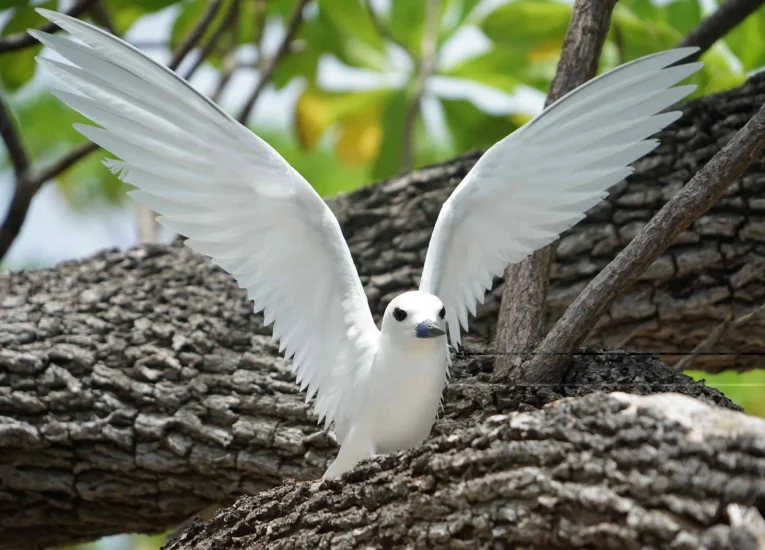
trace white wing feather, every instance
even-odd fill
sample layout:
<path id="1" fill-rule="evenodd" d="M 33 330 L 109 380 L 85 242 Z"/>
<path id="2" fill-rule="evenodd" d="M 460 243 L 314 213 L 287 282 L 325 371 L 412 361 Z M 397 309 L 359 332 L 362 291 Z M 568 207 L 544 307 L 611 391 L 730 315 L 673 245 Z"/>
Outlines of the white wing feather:
<path id="1" fill-rule="evenodd" d="M 651 55 L 621 66 L 590 81 L 552 104 L 526 125 L 494 145 L 480 158 L 442 207 L 427 251 L 420 289 L 438 296 L 445 305 L 450 342 L 456 347 L 460 345 L 460 325 L 467 330 L 469 312 L 474 315 L 477 301 L 481 303 L 495 276 L 501 276 L 505 268 L 557 239 L 560 233 L 584 218 L 584 212 L 607 196 L 606 191 L 634 171 L 629 165 L 655 148 L 659 142 L 648 138 L 681 116 L 680 112 L 659 113 L 693 91 L 695 86 L 671 87 L 698 70 L 702 63 L 669 66 L 695 52 L 698 48 L 683 48 Z"/>
<path id="2" fill-rule="evenodd" d="M 123 160 L 105 163 L 124 180 L 139 189 L 130 195 L 160 214 L 159 223 L 189 238 L 186 245 L 212 258 L 214 262 L 233 275 L 255 303 L 255 312 L 264 311 L 266 324 L 273 323 L 273 333 L 288 358 L 292 357 L 297 379 L 310 398 L 317 394 L 316 411 L 328 426 L 334 419 L 339 437 L 343 438 L 352 406 L 352 387 L 363 379 L 378 345 L 379 335 L 349 251 L 336 218 L 314 190 L 277 152 L 176 75 L 128 44 L 85 22 L 47 10 L 36 10 L 81 41 L 37 31 L 29 32 L 74 65 L 39 58 L 39 62 L 80 93 L 58 90 L 54 92 L 65 103 L 102 127 L 76 125 L 79 132 Z"/>

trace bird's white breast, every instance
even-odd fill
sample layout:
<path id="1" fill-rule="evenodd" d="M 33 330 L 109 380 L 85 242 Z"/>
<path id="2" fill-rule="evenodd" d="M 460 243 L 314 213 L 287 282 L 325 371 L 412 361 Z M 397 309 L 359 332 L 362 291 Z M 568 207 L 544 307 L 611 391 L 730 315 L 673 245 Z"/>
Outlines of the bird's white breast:
<path id="1" fill-rule="evenodd" d="M 447 348 L 442 338 L 423 341 L 415 341 L 409 346 L 403 347 L 382 341 L 372 369 L 366 422 L 378 453 L 386 453 L 416 445 L 428 437 L 437 414 L 446 377 Z"/>

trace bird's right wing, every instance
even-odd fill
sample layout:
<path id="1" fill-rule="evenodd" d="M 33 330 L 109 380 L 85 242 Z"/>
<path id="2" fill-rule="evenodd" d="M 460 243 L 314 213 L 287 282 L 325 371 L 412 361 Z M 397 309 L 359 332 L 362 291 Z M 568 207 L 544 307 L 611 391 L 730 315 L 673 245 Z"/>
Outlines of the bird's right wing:
<path id="1" fill-rule="evenodd" d="M 680 112 L 661 112 L 693 91 L 695 86 L 674 86 L 699 69 L 700 63 L 675 64 L 698 49 L 682 48 L 651 55 L 620 66 L 580 86 L 551 105 L 527 124 L 491 147 L 478 161 L 444 204 L 437 220 L 425 259 L 420 289 L 437 296 L 444 302 L 450 341 L 456 347 L 460 342 L 460 327 L 468 329 L 468 313 L 475 314 L 476 303 L 482 301 L 495 276 L 500 276 L 508 264 L 517 262 L 558 238 L 559 234 L 583 219 L 586 211 L 607 196 L 607 190 L 632 172 L 631 164 L 655 148 L 659 142 L 649 137 L 680 117 Z"/>
<path id="2" fill-rule="evenodd" d="M 54 93 L 64 102 L 102 127 L 77 125 L 79 132 L 123 160 L 106 162 L 125 181 L 139 188 L 130 195 L 160 214 L 159 223 L 187 237 L 187 246 L 212 258 L 215 263 L 233 275 L 255 303 L 255 311 L 264 311 L 266 324 L 273 324 L 273 334 L 292 363 L 302 390 L 307 388 L 309 399 L 317 393 L 316 412 L 329 423 L 335 419 L 339 431 L 343 431 L 359 369 L 368 368 L 380 337 L 336 217 L 313 189 L 274 149 L 232 118 L 178 76 L 123 41 L 91 25 L 55 12 L 38 8 L 38 12 L 82 41 L 31 30 L 32 35 L 74 65 L 41 58 L 39 62 L 80 93 L 58 90 Z"/>

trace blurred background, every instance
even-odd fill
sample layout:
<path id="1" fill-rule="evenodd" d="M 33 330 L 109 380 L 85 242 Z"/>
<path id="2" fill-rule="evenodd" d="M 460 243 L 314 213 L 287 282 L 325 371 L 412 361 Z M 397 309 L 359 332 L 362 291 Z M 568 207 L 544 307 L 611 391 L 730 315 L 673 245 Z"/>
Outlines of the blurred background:
<path id="1" fill-rule="evenodd" d="M 164 64 L 179 63 L 176 71 L 267 140 L 324 196 L 342 193 L 426 164 L 441 161 L 471 149 L 488 147 L 539 113 L 554 72 L 571 11 L 571 1 L 528 0 L 94 0 L 80 16 L 97 22 Z M 81 258 L 106 247 L 126 248 L 147 241 L 168 242 L 173 238 L 125 195 L 126 187 L 101 164 L 103 152 L 86 155 L 40 188 L 34 197 L 22 229 L 0 264 L 0 271 L 48 267 L 62 260 Z M 0 52 L 0 87 L 36 169 L 76 153 L 85 154 L 85 140 L 70 127 L 81 118 L 48 93 L 53 80 L 33 63 L 42 48 L 36 45 Z M 600 67 L 601 72 L 640 56 L 672 47 L 706 14 L 717 7 L 716 0 L 621 0 L 616 6 Z M 693 98 L 738 86 L 765 63 L 765 7 L 703 55 L 705 68 L 692 78 L 699 87 Z M 60 11 L 77 10 L 76 0 L 0 0 L 0 36 L 13 42 L 28 28 L 45 25 L 32 8 L 40 6 Z M 751 413 L 765 417 L 765 371 L 702 376 Z M 119 536 L 78 548 L 150 550 L 159 547 L 164 537 Z M 0 220 L 4 220 L 14 193 L 13 170 L 7 150 L 0 150 Z"/>

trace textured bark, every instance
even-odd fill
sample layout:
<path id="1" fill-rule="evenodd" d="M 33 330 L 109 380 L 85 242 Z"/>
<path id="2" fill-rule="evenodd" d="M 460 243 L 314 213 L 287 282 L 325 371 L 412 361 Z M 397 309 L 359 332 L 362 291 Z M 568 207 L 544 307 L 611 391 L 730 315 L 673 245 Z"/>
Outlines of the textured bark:
<path id="1" fill-rule="evenodd" d="M 5 371 L 0 377 L 0 549 L 34 549 L 86 540 L 125 531 L 150 532 L 170 528 L 212 503 L 226 504 L 242 494 L 256 494 L 287 479 L 317 479 L 337 450 L 333 438 L 316 426 L 283 361 L 275 357 L 276 349 L 264 336 L 245 337 L 235 327 L 221 331 L 219 316 L 229 303 L 225 298 L 210 314 L 214 321 L 208 325 L 199 314 L 175 312 L 176 326 L 189 323 L 190 336 L 162 333 L 168 325 L 152 325 L 124 313 L 126 330 L 89 353 L 79 350 L 74 336 L 53 346 L 43 361 L 31 355 L 0 353 L 0 363 Z M 508 410 L 529 410 L 564 397 L 581 396 L 597 390 L 646 394 L 668 391 L 683 392 L 709 404 L 741 410 L 715 390 L 694 382 L 648 355 L 607 354 L 599 347 L 577 357 L 561 386 L 511 387 L 489 383 L 494 356 L 478 354 L 458 359 L 446 397 L 445 412 L 434 428 L 434 434 L 450 434 Z M 82 311 L 82 329 L 97 332 L 99 313 Z M 161 351 L 175 347 L 177 356 Z"/>
<path id="2" fill-rule="evenodd" d="M 208 504 L 272 486 L 287 478 L 307 479 L 317 476 L 335 451 L 332 439 L 318 429 L 260 320 L 232 279 L 183 247 L 146 246 L 126 252 L 107 251 L 85 261 L 62 264 L 53 270 L 0 275 L 0 548 L 34 548 L 128 530 L 154 530 L 169 527 Z M 699 220 L 609 312 L 594 338 L 612 345 L 625 339 L 647 350 L 687 352 L 732 310 L 738 317 L 763 301 L 765 269 L 765 164 L 758 162 L 711 212 Z M 598 207 L 559 244 L 548 303 L 555 318 L 585 282 L 615 254 L 638 228 L 747 120 L 765 98 L 765 79 L 759 78 L 738 91 L 689 104 L 684 118 L 662 135 L 663 145 L 641 164 L 629 185 L 619 184 L 609 201 Z M 417 285 L 428 239 L 441 204 L 478 156 L 471 154 L 444 165 L 425 169 L 330 201 L 347 237 L 377 319 L 394 295 Z M 446 413 L 435 432 L 446 434 L 494 414 L 597 388 L 605 379 L 609 388 L 635 391 L 707 391 L 641 357 L 595 354 L 581 358 L 562 387 L 504 389 L 488 383 L 494 356 L 484 355 L 495 326 L 499 289 L 495 289 L 472 325 L 477 337 L 466 339 L 468 355 L 459 359 L 446 398 Z M 718 350 L 763 351 L 763 325 L 754 324 L 720 341 Z M 704 358 L 713 367 L 757 367 L 756 356 Z M 604 375 L 592 375 L 605 365 Z"/>
<path id="3" fill-rule="evenodd" d="M 642 397 L 619 393 L 560 401 L 543 410 L 492 417 L 484 424 L 431 440 L 409 452 L 367 461 L 342 479 L 313 483 L 290 482 L 270 492 L 241 498 L 233 507 L 218 512 L 207 526 L 198 521 L 166 548 L 174 550 L 294 549 L 419 548 L 470 549 L 638 549 L 661 548 L 679 550 L 756 549 L 760 514 L 756 508 L 765 509 L 765 420 L 707 406 L 676 393 Z M 742 524 L 733 520 L 737 511 L 750 512 L 750 520 Z"/>

